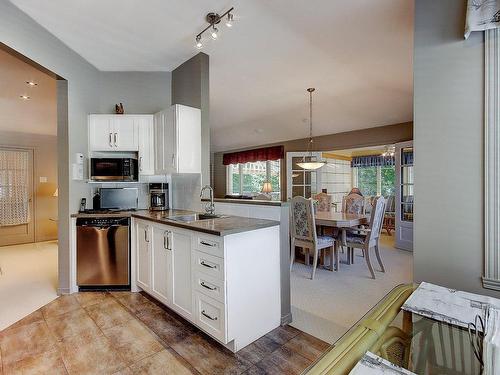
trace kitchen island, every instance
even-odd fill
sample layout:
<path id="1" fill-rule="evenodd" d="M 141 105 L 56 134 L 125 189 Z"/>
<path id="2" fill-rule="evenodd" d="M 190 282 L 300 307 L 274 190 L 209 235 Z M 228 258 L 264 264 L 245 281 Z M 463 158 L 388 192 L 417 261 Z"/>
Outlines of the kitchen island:
<path id="1" fill-rule="evenodd" d="M 131 236 L 130 279 L 132 291 L 143 291 L 149 294 L 234 352 L 239 350 L 280 325 L 281 318 L 280 283 L 280 227 L 277 221 L 227 215 L 219 217 L 198 219 L 194 212 L 181 210 L 155 212 L 141 211 L 110 213 L 106 215 L 131 216 Z M 74 215 L 73 219 L 90 215 L 84 213 Z M 76 281 L 74 287 L 77 292 Z"/>

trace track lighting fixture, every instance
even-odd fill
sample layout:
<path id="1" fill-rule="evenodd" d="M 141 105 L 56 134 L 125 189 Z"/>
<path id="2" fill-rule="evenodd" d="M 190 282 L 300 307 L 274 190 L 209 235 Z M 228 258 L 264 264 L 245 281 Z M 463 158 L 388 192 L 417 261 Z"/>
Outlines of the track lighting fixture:
<path id="1" fill-rule="evenodd" d="M 223 18 L 227 16 L 225 23 L 228 28 L 232 28 L 234 21 L 234 17 L 231 12 L 235 9 L 232 7 L 221 15 L 212 12 L 206 15 L 206 21 L 209 25 L 204 29 L 195 37 L 196 43 L 196 48 L 200 49 L 203 48 L 202 36 L 206 31 L 210 30 L 210 35 L 213 40 L 217 40 L 219 36 L 219 31 L 216 25 L 220 23 Z"/>

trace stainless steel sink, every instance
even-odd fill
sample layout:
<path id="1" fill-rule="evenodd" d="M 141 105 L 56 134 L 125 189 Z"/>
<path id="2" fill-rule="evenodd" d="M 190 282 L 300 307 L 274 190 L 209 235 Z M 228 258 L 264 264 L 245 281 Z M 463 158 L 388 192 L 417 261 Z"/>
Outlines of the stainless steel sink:
<path id="1" fill-rule="evenodd" d="M 220 218 L 224 218 L 228 216 L 226 215 L 221 215 L 209 214 L 201 213 L 197 213 L 195 214 L 181 215 L 169 217 L 165 217 L 165 219 L 175 221 L 188 223 L 189 222 L 193 222 L 203 220 L 215 219 Z"/>

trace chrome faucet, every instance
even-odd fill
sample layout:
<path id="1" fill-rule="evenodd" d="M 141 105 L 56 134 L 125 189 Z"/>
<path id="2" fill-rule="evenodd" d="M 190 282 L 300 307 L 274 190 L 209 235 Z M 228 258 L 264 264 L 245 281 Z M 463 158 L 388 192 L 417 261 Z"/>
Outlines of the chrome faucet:
<path id="1" fill-rule="evenodd" d="M 209 214 L 215 214 L 214 196 L 214 192 L 212 187 L 210 185 L 205 185 L 202 189 L 201 188 L 200 197 L 202 197 L 205 190 L 209 190 L 210 194 L 209 196 L 210 200 L 210 202 L 205 204 L 205 211 Z"/>

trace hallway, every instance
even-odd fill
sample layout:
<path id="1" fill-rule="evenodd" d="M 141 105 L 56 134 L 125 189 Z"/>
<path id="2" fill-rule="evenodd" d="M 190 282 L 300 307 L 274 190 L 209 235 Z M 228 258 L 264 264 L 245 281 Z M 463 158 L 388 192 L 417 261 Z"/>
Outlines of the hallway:
<path id="1" fill-rule="evenodd" d="M 2 306 L 0 310 L 0 331 L 33 312 L 57 297 L 58 269 L 58 245 L 56 241 L 34 243 L 0 247 L 0 299 Z"/>

